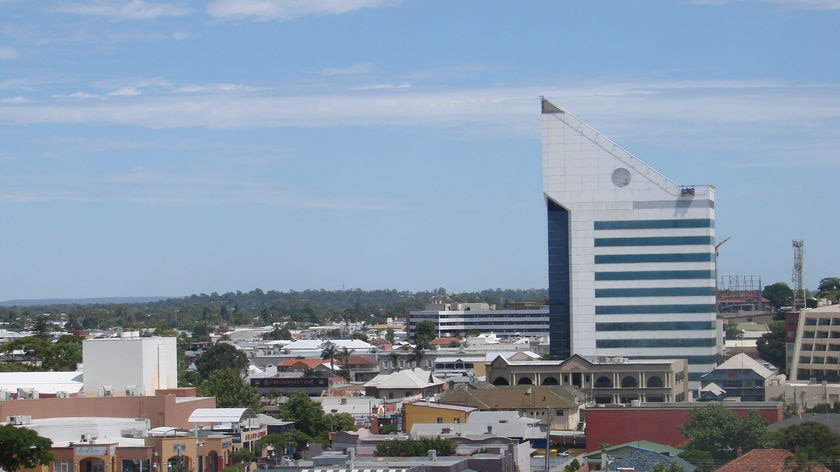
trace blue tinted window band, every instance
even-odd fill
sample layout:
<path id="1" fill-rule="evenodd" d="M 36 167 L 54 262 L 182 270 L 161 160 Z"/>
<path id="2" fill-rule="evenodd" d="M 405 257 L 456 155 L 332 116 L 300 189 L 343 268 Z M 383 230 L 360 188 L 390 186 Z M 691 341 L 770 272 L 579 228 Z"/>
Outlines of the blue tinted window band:
<path id="1" fill-rule="evenodd" d="M 596 315 L 633 314 L 667 314 L 690 313 L 715 313 L 715 306 L 712 304 L 689 304 L 687 305 L 630 305 L 608 306 L 596 306 Z"/>
<path id="2" fill-rule="evenodd" d="M 614 221 L 594 221 L 594 230 L 614 230 L 637 229 L 671 229 L 694 228 L 714 228 L 714 221 L 710 219 L 683 219 L 679 220 L 636 220 Z"/>
<path id="3" fill-rule="evenodd" d="M 712 262 L 714 257 L 712 253 L 689 253 L 685 254 L 629 254 L 607 255 L 596 255 L 594 262 L 598 264 L 635 263 L 667 263 L 672 262 L 676 263 L 681 262 Z"/>
<path id="4" fill-rule="evenodd" d="M 692 279 L 714 279 L 714 272 L 709 270 L 677 270 L 673 271 L 635 271 L 613 272 L 595 272 L 595 281 L 642 280 L 669 280 Z"/>
<path id="5" fill-rule="evenodd" d="M 715 322 L 707 322 L 703 321 L 693 322 L 687 321 L 685 322 L 638 322 L 622 323 L 618 322 L 610 323 L 596 323 L 596 331 L 608 332 L 609 331 L 654 331 L 677 330 L 691 331 L 694 330 L 711 330 L 716 329 Z"/>
<path id="6" fill-rule="evenodd" d="M 595 298 L 627 297 L 656 297 L 679 296 L 708 296 L 713 295 L 713 287 L 676 287 L 672 288 L 666 287 L 658 287 L 656 288 L 623 288 L 599 289 L 595 290 Z"/>
<path id="7" fill-rule="evenodd" d="M 670 347 L 677 348 L 704 347 L 712 347 L 716 345 L 716 337 L 709 338 L 689 338 L 645 339 L 625 339 L 603 340 L 596 340 L 596 348 L 666 348 Z"/>
<path id="8" fill-rule="evenodd" d="M 679 237 L 633 237 L 611 238 L 596 238 L 594 242 L 595 247 L 616 247 L 639 246 L 657 246 L 680 245 L 710 245 L 714 244 L 714 238 L 710 236 L 683 236 Z"/>
<path id="9" fill-rule="evenodd" d="M 664 360 L 677 359 L 686 359 L 689 364 L 699 364 L 697 365 L 709 364 L 713 365 L 717 364 L 718 360 L 716 356 L 686 356 L 668 355 L 663 356 L 632 356 L 633 359 L 647 360 L 658 359 Z"/>

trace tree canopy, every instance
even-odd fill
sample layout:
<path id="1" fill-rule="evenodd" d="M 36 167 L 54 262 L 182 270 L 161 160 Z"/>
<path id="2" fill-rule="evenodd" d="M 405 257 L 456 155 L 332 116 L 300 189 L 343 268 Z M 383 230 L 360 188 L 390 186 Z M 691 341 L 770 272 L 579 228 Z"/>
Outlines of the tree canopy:
<path id="1" fill-rule="evenodd" d="M 764 298 L 768 299 L 773 307 L 778 310 L 780 307 L 791 305 L 793 301 L 794 294 L 792 289 L 785 282 L 778 282 L 773 284 L 765 286 L 761 294 Z"/>
<path id="2" fill-rule="evenodd" d="M 775 321 L 770 324 L 770 331 L 762 335 L 756 342 L 756 347 L 760 358 L 772 364 L 778 368 L 780 372 L 784 372 L 786 367 L 785 321 Z"/>
<path id="3" fill-rule="evenodd" d="M 767 421 L 762 418 L 755 412 L 750 412 L 746 417 L 739 419 L 736 414 L 717 404 L 712 404 L 706 407 L 692 409 L 689 414 L 690 421 L 680 426 L 680 430 L 688 439 L 683 448 L 685 452 L 681 457 L 690 460 L 702 470 L 711 470 L 712 467 L 734 459 L 737 455 L 739 450 L 744 453 L 756 448 L 767 448 L 771 443 L 771 435 Z M 711 464 L 706 460 L 697 460 L 704 457 L 711 458 Z"/>
<path id="4" fill-rule="evenodd" d="M 260 405 L 259 396 L 256 389 L 246 384 L 238 372 L 232 369 L 221 369 L 212 371 L 209 375 L 209 378 L 200 383 L 197 388 L 197 393 L 202 396 L 216 397 L 216 406 L 220 408 L 249 408 L 259 411 L 261 406 Z"/>
<path id="5" fill-rule="evenodd" d="M 40 436 L 33 430 L 8 424 L 0 426 L 0 465 L 6 472 L 15 472 L 21 469 L 33 468 L 40 465 L 48 466 L 54 459 L 50 451 L 52 444 L 52 440 Z"/>
<path id="6" fill-rule="evenodd" d="M 832 432 L 827 425 L 816 422 L 806 422 L 789 426 L 776 431 L 774 435 L 775 446 L 795 453 L 797 462 L 820 462 L 829 464 L 840 457 L 840 436 Z"/>
<path id="7" fill-rule="evenodd" d="M 210 373 L 217 370 L 228 369 L 232 369 L 241 374 L 245 372 L 249 362 L 246 354 L 231 344 L 225 343 L 219 343 L 210 347 L 194 361 L 200 375 L 205 379 L 209 378 Z"/>
<path id="8" fill-rule="evenodd" d="M 431 345 L 430 342 L 437 337 L 437 326 L 430 320 L 423 320 L 416 324 L 415 330 L 413 334 L 414 341 L 418 349 L 430 349 Z"/>
<path id="9" fill-rule="evenodd" d="M 817 293 L 817 297 L 826 298 L 836 302 L 840 296 L 840 278 L 836 277 L 828 277 L 820 280 Z"/>

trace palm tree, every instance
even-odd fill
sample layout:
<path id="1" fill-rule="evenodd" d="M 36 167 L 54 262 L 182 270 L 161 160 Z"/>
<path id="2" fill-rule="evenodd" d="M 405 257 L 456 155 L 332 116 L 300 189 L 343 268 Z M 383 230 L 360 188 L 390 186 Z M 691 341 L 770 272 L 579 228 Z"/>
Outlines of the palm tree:
<path id="1" fill-rule="evenodd" d="M 321 355 L 321 359 L 326 360 L 328 359 L 330 362 L 331 376 L 334 371 L 334 361 L 339 354 L 338 350 L 334 344 L 328 342 L 325 347 L 322 351 Z"/>
<path id="2" fill-rule="evenodd" d="M 346 371 L 349 381 L 350 373 L 348 365 L 349 363 L 349 358 L 354 350 L 350 350 L 345 346 L 338 352 L 337 357 L 344 360 L 344 370 Z"/>

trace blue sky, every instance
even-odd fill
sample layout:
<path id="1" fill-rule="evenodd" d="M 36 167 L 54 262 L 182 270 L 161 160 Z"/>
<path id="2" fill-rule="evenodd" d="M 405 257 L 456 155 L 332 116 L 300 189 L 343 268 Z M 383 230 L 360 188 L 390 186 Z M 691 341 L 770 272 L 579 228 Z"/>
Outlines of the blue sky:
<path id="1" fill-rule="evenodd" d="M 820 278 L 840 275 L 838 180 L 840 165 L 840 0 L 638 1 L 558 1 L 317 0 L 105 1 L 0 0 L 0 300 L 31 298 L 182 295 L 252 289 L 446 289 L 450 291 L 547 287 L 546 230 L 542 190 L 539 97 L 544 95 L 679 184 L 716 185 L 718 239 L 731 238 L 720 250 L 720 275 L 760 275 L 764 284 L 792 281 L 793 239 L 805 239 L 806 286 L 815 288 Z"/>

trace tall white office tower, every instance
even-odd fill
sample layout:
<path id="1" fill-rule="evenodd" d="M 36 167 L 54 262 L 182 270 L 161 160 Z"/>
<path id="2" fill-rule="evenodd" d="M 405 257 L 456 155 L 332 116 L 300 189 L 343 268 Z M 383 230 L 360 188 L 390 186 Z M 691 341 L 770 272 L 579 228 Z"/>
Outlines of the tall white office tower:
<path id="1" fill-rule="evenodd" d="M 700 376 L 715 367 L 719 340 L 716 329 L 714 191 L 713 186 L 683 186 L 675 184 L 564 110 L 542 99 L 543 164 L 543 186 L 547 210 L 551 357 L 563 359 L 576 354 L 591 358 L 604 356 L 643 359 L 686 358 L 689 363 L 689 380 L 696 386 Z"/>

